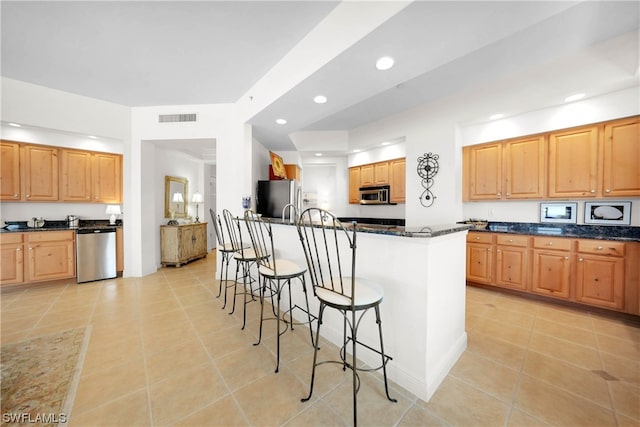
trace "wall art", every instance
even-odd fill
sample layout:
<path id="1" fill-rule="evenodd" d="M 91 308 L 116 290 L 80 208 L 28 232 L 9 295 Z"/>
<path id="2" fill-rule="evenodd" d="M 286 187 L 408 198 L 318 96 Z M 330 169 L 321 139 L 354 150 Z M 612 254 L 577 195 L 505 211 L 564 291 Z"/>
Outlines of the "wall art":
<path id="1" fill-rule="evenodd" d="M 585 202 L 585 216 L 584 220 L 585 224 L 614 225 L 630 225 L 631 217 L 631 201 L 607 201 L 605 202 Z"/>
<path id="2" fill-rule="evenodd" d="M 420 198 L 421 204 L 425 207 L 429 207 L 434 203 L 436 196 L 432 193 L 431 188 L 434 183 L 434 176 L 438 173 L 439 167 L 438 161 L 439 155 L 429 152 L 418 158 L 417 172 L 421 180 L 421 185 L 423 186 L 424 190 Z"/>

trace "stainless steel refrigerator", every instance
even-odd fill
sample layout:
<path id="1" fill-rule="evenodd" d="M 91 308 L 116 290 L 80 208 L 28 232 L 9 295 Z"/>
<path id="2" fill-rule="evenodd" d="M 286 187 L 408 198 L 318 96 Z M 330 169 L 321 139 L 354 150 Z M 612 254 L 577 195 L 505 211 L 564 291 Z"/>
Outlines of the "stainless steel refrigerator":
<path id="1" fill-rule="evenodd" d="M 283 208 L 288 204 L 293 204 L 299 212 L 301 199 L 301 189 L 296 180 L 270 180 L 268 181 L 258 181 L 256 195 L 256 207 L 257 213 L 270 218 L 282 218 L 283 212 Z M 284 218 L 289 219 L 292 214 L 292 209 L 286 209 L 284 213 Z"/>

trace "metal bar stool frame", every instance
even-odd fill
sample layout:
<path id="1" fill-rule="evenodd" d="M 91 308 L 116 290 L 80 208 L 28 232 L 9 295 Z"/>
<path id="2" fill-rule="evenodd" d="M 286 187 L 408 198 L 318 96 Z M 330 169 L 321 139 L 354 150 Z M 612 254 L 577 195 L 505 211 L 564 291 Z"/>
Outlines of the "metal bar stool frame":
<path id="1" fill-rule="evenodd" d="M 229 315 L 233 315 L 235 311 L 236 297 L 239 293 L 243 295 L 243 319 L 242 330 L 244 330 L 246 323 L 246 306 L 249 302 L 254 301 L 256 296 L 253 287 L 253 283 L 257 281 L 252 277 L 250 273 L 252 265 L 257 265 L 257 257 L 253 249 L 243 243 L 241 226 L 242 220 L 240 217 L 234 217 L 230 210 L 224 209 L 223 214 L 230 239 L 234 252 L 233 257 L 236 261 L 236 271 L 234 283 L 229 287 L 233 287 L 233 306 Z M 242 267 L 242 282 L 243 288 L 242 292 L 238 292 L 238 276 Z M 225 302 L 226 300 L 226 288 L 225 290 Z"/>
<path id="2" fill-rule="evenodd" d="M 261 341 L 264 320 L 276 320 L 277 326 L 276 374 L 279 370 L 280 352 L 280 338 L 289 328 L 294 329 L 294 325 L 308 324 L 311 342 L 315 349 L 312 326 L 312 322 L 317 318 L 310 313 L 305 276 L 307 269 L 299 266 L 291 260 L 277 258 L 276 254 L 271 222 L 263 220 L 260 216 L 247 209 L 244 215 L 245 220 L 256 256 L 259 274 L 262 280 L 262 285 L 260 289 L 260 297 L 261 309 L 258 341 L 253 345 L 259 345 Z M 305 298 L 306 309 L 297 305 L 292 305 L 291 288 L 292 279 L 298 279 L 301 283 Z M 289 309 L 280 315 L 280 305 L 282 292 L 285 287 L 289 290 Z M 272 309 L 274 317 L 264 318 L 264 299 L 268 291 L 272 301 Z M 293 312 L 295 308 L 305 312 L 308 318 L 308 322 L 295 322 L 293 318 Z M 285 330 L 281 330 L 281 319 L 286 324 Z M 275 306 L 273 298 L 275 294 L 276 300 Z M 289 322 L 285 319 L 289 313 Z"/>
<path id="3" fill-rule="evenodd" d="M 221 256 L 221 264 L 222 266 L 219 287 L 219 291 L 217 298 L 221 297 L 223 286 L 225 290 L 223 309 L 226 307 L 227 299 L 227 294 L 226 289 L 229 287 L 228 282 L 228 274 L 229 264 L 234 252 L 233 246 L 230 242 L 226 242 L 220 216 L 215 213 L 213 209 L 209 209 L 217 240 L 217 249 Z"/>
<path id="4" fill-rule="evenodd" d="M 356 277 L 356 250 L 357 224 L 352 222 L 352 238 L 347 229 L 331 212 L 318 208 L 310 208 L 301 213 L 297 227 L 306 258 L 314 292 L 320 303 L 315 343 L 319 343 L 320 331 L 323 320 L 324 310 L 328 307 L 338 310 L 343 315 L 343 345 L 340 350 L 340 360 L 328 360 L 318 361 L 318 345 L 314 349 L 313 366 L 309 393 L 307 397 L 301 399 L 302 403 L 308 401 L 312 396 L 317 366 L 327 363 L 337 363 L 352 370 L 353 404 L 353 414 L 354 426 L 357 426 L 357 395 L 360 385 L 358 371 L 383 370 L 386 398 L 395 403 L 397 399 L 390 397 L 389 392 L 386 365 L 392 358 L 384 353 L 384 347 L 380 311 L 379 306 L 383 299 L 383 291 L 376 286 Z M 357 331 L 363 316 L 372 308 L 374 309 L 380 344 L 380 350 L 373 348 L 357 340 Z M 382 365 L 372 368 L 357 368 L 357 345 L 362 346 L 380 355 Z M 344 255 L 341 251 L 341 243 L 346 242 L 351 256 L 350 276 L 343 275 L 342 259 Z M 347 357 L 347 346 L 351 343 L 352 357 L 350 362 Z"/>

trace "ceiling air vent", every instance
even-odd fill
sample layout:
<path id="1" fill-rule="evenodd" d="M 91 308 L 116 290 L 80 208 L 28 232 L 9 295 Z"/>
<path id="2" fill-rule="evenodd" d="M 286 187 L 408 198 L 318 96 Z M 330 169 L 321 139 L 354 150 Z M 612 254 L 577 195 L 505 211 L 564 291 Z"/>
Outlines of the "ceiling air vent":
<path id="1" fill-rule="evenodd" d="M 194 112 L 194 114 L 173 114 L 159 115 L 159 123 L 172 122 L 193 122 L 197 121 L 197 116 Z"/>

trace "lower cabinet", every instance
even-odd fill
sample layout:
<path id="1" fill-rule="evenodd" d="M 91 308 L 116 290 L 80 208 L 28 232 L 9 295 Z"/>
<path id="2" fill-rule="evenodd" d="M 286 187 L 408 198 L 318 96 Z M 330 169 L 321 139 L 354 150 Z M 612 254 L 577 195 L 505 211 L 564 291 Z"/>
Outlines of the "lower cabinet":
<path id="1" fill-rule="evenodd" d="M 160 234 L 161 236 L 161 260 L 162 266 L 173 265 L 177 267 L 190 261 L 196 259 L 206 257 L 207 253 L 207 233 L 206 231 L 207 223 L 198 223 L 196 224 L 187 224 L 175 226 L 161 226 Z"/>
<path id="2" fill-rule="evenodd" d="M 70 278 L 75 277 L 75 231 L 48 231 L 44 232 L 12 233 L 0 236 L 0 248 L 2 255 L 2 272 L 0 278 L 0 285 L 4 286 L 47 281 L 52 280 Z"/>
<path id="3" fill-rule="evenodd" d="M 523 292 L 634 314 L 640 314 L 640 268 L 640 243 L 587 239 L 520 235 L 471 231 L 467 237 L 467 282 L 507 288 Z"/>

